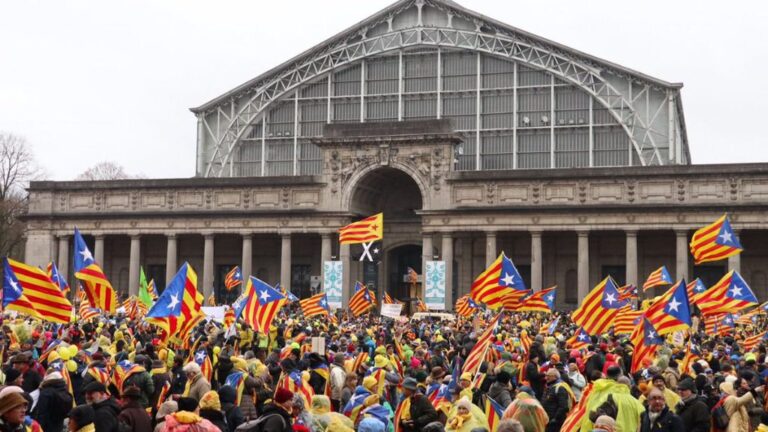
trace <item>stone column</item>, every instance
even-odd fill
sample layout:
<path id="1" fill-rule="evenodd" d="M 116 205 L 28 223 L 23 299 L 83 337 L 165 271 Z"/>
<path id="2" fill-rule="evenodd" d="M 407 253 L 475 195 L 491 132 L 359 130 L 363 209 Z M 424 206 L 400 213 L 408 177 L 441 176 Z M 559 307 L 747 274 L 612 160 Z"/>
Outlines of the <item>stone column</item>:
<path id="1" fill-rule="evenodd" d="M 689 254 L 687 230 L 675 230 L 676 240 L 676 276 L 678 280 L 684 279 L 688 282 L 689 268 L 689 263 L 688 259 Z"/>
<path id="2" fill-rule="evenodd" d="M 129 273 L 129 288 L 128 286 L 129 295 L 137 295 L 139 290 L 140 264 L 140 254 L 141 238 L 139 234 L 134 234 L 130 236 L 130 250 Z"/>
<path id="3" fill-rule="evenodd" d="M 215 234 L 209 233 L 204 235 L 204 252 L 203 275 L 203 286 L 202 292 L 206 301 L 213 292 L 214 274 L 214 246 Z"/>
<path id="4" fill-rule="evenodd" d="M 625 254 L 626 266 L 626 284 L 638 286 L 638 258 L 637 235 L 637 230 L 625 230 L 626 238 L 626 250 Z"/>
<path id="5" fill-rule="evenodd" d="M 497 234 L 494 232 L 486 232 L 486 267 L 490 266 L 494 262 L 498 256 L 497 245 Z"/>
<path id="6" fill-rule="evenodd" d="M 248 279 L 252 275 L 253 249 L 253 239 L 252 234 L 248 233 L 249 234 L 243 234 L 242 239 L 242 256 L 241 273 L 243 280 L 241 290 L 244 290 Z"/>
<path id="7" fill-rule="evenodd" d="M 69 236 L 64 235 L 58 237 L 58 253 L 57 266 L 59 271 L 61 275 L 65 280 L 69 281 L 68 274 L 69 276 L 69 253 L 70 249 L 69 244 Z M 102 262 L 98 264 L 103 265 Z"/>
<path id="8" fill-rule="evenodd" d="M 728 257 L 728 270 L 734 270 L 739 273 L 741 273 L 741 254 L 737 254 L 732 256 Z M 739 235 L 739 231 L 733 229 L 733 234 L 737 239 Z"/>
<path id="9" fill-rule="evenodd" d="M 453 243 L 453 236 L 449 233 L 443 233 L 442 238 L 442 246 L 441 251 L 442 259 L 445 263 L 445 287 L 446 291 L 445 298 L 445 311 L 452 311 L 454 302 L 453 297 L 453 274 L 454 270 L 453 265 L 454 258 Z"/>
<path id="10" fill-rule="evenodd" d="M 105 235 L 96 235 L 95 239 L 94 258 L 96 263 L 103 267 L 104 265 L 104 247 Z"/>
<path id="11" fill-rule="evenodd" d="M 291 233 L 286 233 L 281 235 L 281 245 L 280 286 L 287 291 L 290 291 L 291 275 Z"/>
<path id="12" fill-rule="evenodd" d="M 426 269 L 426 262 L 433 260 L 433 242 L 432 233 L 423 233 L 422 245 L 422 267 L 421 272 L 422 280 L 420 293 L 419 291 L 415 294 L 420 297 L 424 300 L 425 291 Z"/>
<path id="13" fill-rule="evenodd" d="M 177 237 L 175 233 L 168 233 L 167 236 L 166 266 L 165 276 L 166 278 L 166 285 L 175 275 L 178 269 L 177 258 Z"/>
<path id="14" fill-rule="evenodd" d="M 539 291 L 543 288 L 543 280 L 542 243 L 542 232 L 538 231 L 531 231 L 531 287 L 535 293 Z"/>
<path id="15" fill-rule="evenodd" d="M 320 264 L 321 274 L 321 278 L 324 278 L 324 262 L 332 260 L 332 238 L 330 233 L 321 233 L 321 260 Z"/>
<path id="16" fill-rule="evenodd" d="M 578 260 L 577 275 L 578 287 L 577 291 L 579 299 L 584 299 L 590 291 L 589 280 L 589 231 L 577 231 L 578 243 Z"/>
<path id="17" fill-rule="evenodd" d="M 349 302 L 350 292 L 352 288 L 351 285 L 351 265 L 350 244 L 340 244 L 339 251 L 340 259 L 342 262 L 342 309 L 347 308 Z"/>

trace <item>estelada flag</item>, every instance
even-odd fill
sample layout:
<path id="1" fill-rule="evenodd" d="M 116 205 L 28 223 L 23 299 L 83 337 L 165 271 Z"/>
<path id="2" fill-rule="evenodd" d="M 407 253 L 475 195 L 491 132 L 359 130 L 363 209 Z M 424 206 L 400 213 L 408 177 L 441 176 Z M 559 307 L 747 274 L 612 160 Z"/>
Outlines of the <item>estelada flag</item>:
<path id="1" fill-rule="evenodd" d="M 34 308 L 45 320 L 58 323 L 70 323 L 73 309 L 71 304 L 65 296 L 61 289 L 49 278 L 46 272 L 36 267 L 30 266 L 21 262 L 6 258 L 8 265 L 6 268 L 10 268 L 20 284 L 23 294 L 27 298 Z"/>
<path id="2" fill-rule="evenodd" d="M 690 244 L 690 249 L 696 264 L 713 261 L 717 261 L 740 253 L 743 249 L 738 238 L 733 231 L 727 215 L 724 215 L 713 223 L 698 230 L 693 234 Z"/>
<path id="3" fill-rule="evenodd" d="M 343 227 L 339 231 L 339 240 L 340 244 L 351 244 L 366 243 L 382 239 L 383 237 L 383 213 L 379 213 Z"/>

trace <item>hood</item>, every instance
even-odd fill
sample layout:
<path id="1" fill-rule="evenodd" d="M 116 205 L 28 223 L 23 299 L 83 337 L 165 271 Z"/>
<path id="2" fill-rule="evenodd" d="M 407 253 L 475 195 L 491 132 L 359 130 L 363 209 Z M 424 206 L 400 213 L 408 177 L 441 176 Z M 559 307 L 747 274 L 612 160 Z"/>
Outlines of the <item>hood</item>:
<path id="1" fill-rule="evenodd" d="M 508 389 L 499 383 L 498 382 L 494 382 L 489 388 L 488 393 L 493 399 L 493 396 L 498 394 L 504 391 L 508 391 Z"/>
<path id="2" fill-rule="evenodd" d="M 51 379 L 42 382 L 40 386 L 41 390 L 48 388 L 56 390 L 60 390 L 68 392 L 68 387 L 66 381 L 63 379 Z"/>
<path id="3" fill-rule="evenodd" d="M 593 392 L 602 392 L 619 393 L 630 394 L 630 389 L 625 385 L 619 383 L 613 380 L 603 378 L 598 380 L 594 382 L 593 387 Z"/>
<path id="4" fill-rule="evenodd" d="M 113 415 L 117 416 L 120 412 L 120 408 L 114 398 L 110 398 L 103 401 L 99 403 L 93 404 L 92 406 L 95 410 L 99 410 L 103 409 L 112 411 Z"/>

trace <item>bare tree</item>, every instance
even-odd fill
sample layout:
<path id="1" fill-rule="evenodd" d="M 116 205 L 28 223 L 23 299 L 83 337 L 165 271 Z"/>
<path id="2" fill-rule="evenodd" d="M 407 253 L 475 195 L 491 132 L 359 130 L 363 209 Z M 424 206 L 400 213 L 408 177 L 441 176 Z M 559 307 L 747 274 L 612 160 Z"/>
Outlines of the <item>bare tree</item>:
<path id="1" fill-rule="evenodd" d="M 122 166 L 114 162 L 108 161 L 103 161 L 89 168 L 74 179 L 77 180 L 86 180 L 90 181 L 107 180 L 115 180 L 126 179 L 141 178 L 143 176 L 129 175 Z"/>
<path id="2" fill-rule="evenodd" d="M 30 180 L 42 178 L 42 171 L 35 162 L 28 144 L 24 138 L 7 132 L 0 132 L 0 255 L 4 256 L 21 254 L 25 233 L 25 224 L 18 219 L 27 211 L 26 188 Z"/>

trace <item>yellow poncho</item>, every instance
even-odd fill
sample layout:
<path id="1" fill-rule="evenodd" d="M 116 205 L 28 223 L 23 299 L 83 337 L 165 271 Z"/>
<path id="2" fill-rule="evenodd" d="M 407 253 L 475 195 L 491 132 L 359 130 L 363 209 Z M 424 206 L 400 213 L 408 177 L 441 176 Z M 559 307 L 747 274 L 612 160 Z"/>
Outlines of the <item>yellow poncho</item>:
<path id="1" fill-rule="evenodd" d="M 640 416 L 646 410 L 641 402 L 634 398 L 630 393 L 629 387 L 625 385 L 609 379 L 600 379 L 594 382 L 592 391 L 589 396 L 587 403 L 587 413 L 594 411 L 607 400 L 609 395 L 611 395 L 618 408 L 618 414 L 616 419 L 617 429 L 623 431 L 635 431 L 639 429 Z M 581 431 L 589 431 L 593 430 L 592 423 L 586 415 L 581 424 Z"/>

